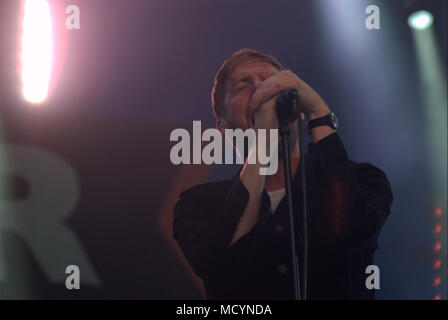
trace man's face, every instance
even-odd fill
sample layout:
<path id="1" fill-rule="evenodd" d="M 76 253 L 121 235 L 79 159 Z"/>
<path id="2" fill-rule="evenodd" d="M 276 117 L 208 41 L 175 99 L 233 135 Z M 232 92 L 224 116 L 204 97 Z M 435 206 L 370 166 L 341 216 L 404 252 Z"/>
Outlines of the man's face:
<path id="1" fill-rule="evenodd" d="M 218 120 L 218 129 L 235 129 L 239 128 L 243 130 L 247 129 L 247 112 L 253 94 L 261 82 L 279 72 L 279 69 L 267 62 L 258 60 L 247 60 L 235 68 L 226 83 L 226 92 L 224 100 L 224 107 L 226 110 L 226 114 L 223 120 Z"/>

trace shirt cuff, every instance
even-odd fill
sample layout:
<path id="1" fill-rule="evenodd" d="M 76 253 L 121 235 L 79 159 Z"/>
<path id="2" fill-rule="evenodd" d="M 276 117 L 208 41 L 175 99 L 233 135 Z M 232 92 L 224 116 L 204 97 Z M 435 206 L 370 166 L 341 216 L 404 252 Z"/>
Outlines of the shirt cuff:
<path id="1" fill-rule="evenodd" d="M 340 138 L 336 132 L 315 143 L 310 143 L 308 146 L 308 151 L 310 155 L 316 160 L 320 168 L 323 169 L 332 171 L 341 169 L 341 165 L 343 166 L 348 164 L 348 156 L 346 152 L 345 148 Z"/>

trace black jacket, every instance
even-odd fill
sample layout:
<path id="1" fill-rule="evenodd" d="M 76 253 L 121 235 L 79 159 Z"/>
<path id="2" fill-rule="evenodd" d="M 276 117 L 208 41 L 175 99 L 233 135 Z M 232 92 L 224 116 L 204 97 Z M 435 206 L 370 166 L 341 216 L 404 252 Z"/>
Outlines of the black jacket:
<path id="1" fill-rule="evenodd" d="M 285 197 L 279 204 L 274 214 L 270 214 L 270 202 L 268 194 L 263 191 L 259 220 L 252 230 L 229 247 L 234 232 L 248 202 L 249 194 L 236 173 L 233 179 L 198 185 L 182 192 L 174 210 L 173 235 L 196 274 L 203 279 L 208 298 L 217 299 L 292 299 L 294 295 L 289 227 L 289 218 Z M 374 299 L 374 290 L 368 290 L 365 285 L 367 266 L 373 264 L 373 254 L 377 247 L 377 237 L 389 213 L 393 198 L 389 182 L 383 171 L 367 163 L 356 163 L 349 160 L 339 136 L 335 133 L 314 144 L 309 144 L 306 156 L 309 250 L 308 279 L 308 299 Z M 301 173 L 298 169 L 293 184 L 295 222 L 297 252 L 302 257 L 302 227 Z"/>

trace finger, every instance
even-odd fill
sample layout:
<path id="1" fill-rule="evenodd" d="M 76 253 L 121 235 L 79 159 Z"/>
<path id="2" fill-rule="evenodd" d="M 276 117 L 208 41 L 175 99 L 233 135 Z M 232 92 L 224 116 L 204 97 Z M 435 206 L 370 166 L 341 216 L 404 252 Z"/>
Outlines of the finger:
<path id="1" fill-rule="evenodd" d="M 254 111 L 254 106 L 252 102 L 251 102 L 249 106 L 246 111 L 246 121 L 249 128 L 253 125 Z"/>
<path id="2" fill-rule="evenodd" d="M 274 96 L 283 91 L 292 88 L 297 88 L 299 80 L 297 76 L 289 70 L 285 70 L 263 81 L 257 89 L 254 94 L 254 105 L 258 106 L 263 103 L 270 99 Z"/>
<path id="3" fill-rule="evenodd" d="M 284 82 L 286 80 L 280 77 L 271 77 L 263 82 L 254 94 L 256 106 L 261 104 L 264 103 L 270 99 L 275 95 L 282 91 L 285 85 Z"/>
<path id="4" fill-rule="evenodd" d="M 250 128 L 254 128 L 255 125 L 254 120 L 255 115 L 255 111 L 252 105 L 252 103 L 247 110 L 246 113 L 246 119 L 247 127 Z"/>

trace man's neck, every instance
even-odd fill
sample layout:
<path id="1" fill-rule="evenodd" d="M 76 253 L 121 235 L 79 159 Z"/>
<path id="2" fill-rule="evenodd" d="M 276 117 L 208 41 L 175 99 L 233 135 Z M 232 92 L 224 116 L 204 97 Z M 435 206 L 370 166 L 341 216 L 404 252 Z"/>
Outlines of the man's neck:
<path id="1" fill-rule="evenodd" d="M 283 158 L 279 156 L 278 163 L 278 168 L 277 172 L 273 175 L 266 176 L 265 183 L 265 190 L 268 192 L 277 190 L 285 188 L 284 171 L 284 167 Z M 297 171 L 300 160 L 300 152 L 297 144 L 291 151 L 291 162 L 290 160 L 291 168 L 291 175 L 293 179 Z"/>

